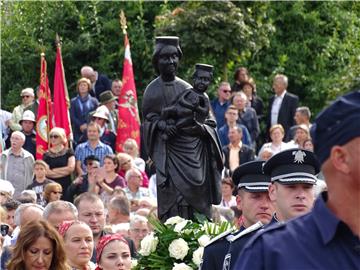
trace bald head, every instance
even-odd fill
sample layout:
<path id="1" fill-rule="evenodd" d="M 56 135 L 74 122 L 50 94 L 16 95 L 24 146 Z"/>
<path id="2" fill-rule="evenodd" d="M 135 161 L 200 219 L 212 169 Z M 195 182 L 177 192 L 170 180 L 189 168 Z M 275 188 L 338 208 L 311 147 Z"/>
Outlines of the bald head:
<path id="1" fill-rule="evenodd" d="M 83 66 L 81 69 L 81 76 L 86 78 L 90 80 L 92 82 L 94 82 L 96 79 L 96 77 L 94 69 L 90 66 Z"/>
<path id="2" fill-rule="evenodd" d="M 42 219 L 43 212 L 43 208 L 37 204 L 27 203 L 28 204 L 23 204 L 18 207 L 15 212 L 15 222 L 18 226 L 22 226 L 27 223 L 32 221 L 36 221 Z"/>

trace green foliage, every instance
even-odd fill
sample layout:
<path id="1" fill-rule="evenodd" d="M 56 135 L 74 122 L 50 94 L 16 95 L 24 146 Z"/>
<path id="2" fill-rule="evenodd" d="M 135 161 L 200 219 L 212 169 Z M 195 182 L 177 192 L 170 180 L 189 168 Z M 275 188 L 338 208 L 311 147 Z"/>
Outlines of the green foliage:
<path id="1" fill-rule="evenodd" d="M 275 31 L 264 15 L 263 4 L 256 5 L 260 8 L 255 12 L 250 8 L 241 8 L 236 6 L 232 2 L 222 1 L 220 2 L 187 2 L 181 5 L 173 11 L 167 10 L 160 16 L 156 18 L 156 35 L 176 35 L 180 37 L 181 45 L 184 55 L 184 59 L 181 64 L 180 72 L 185 78 L 189 78 L 195 63 L 200 62 L 211 64 L 215 66 L 215 82 L 219 83 L 221 79 L 227 80 L 229 62 L 238 59 L 246 58 L 248 55 L 255 54 L 264 47 L 268 46 L 269 42 L 268 35 Z"/>
<path id="2" fill-rule="evenodd" d="M 130 43 L 136 83 L 139 97 L 141 98 L 143 90 L 154 75 L 151 65 L 151 59 L 153 39 L 153 21 L 159 9 L 159 3 L 127 2 L 77 1 L 49 1 L 33 2 L 29 1 L 15 2 L 6 1 L 1 3 L 1 41 L 2 91 L 1 96 L 3 108 L 10 110 L 20 102 L 19 92 L 26 87 L 36 87 L 39 81 L 40 59 L 41 50 L 45 50 L 48 67 L 48 74 L 51 88 L 52 88 L 55 54 L 55 47 L 54 43 L 56 32 L 63 38 L 62 50 L 65 73 L 71 97 L 75 95 L 75 85 L 80 76 L 80 70 L 83 65 L 90 65 L 101 72 L 106 74 L 112 79 L 122 77 L 122 68 L 124 56 L 124 40 L 119 21 L 119 13 L 122 8 L 127 18 L 128 32 Z M 166 6 L 172 7 L 170 3 Z"/>
<path id="3" fill-rule="evenodd" d="M 238 62 L 237 65 L 243 65 L 249 68 L 257 83 L 257 88 L 260 95 L 265 98 L 272 94 L 271 83 L 273 75 L 278 72 L 282 72 L 289 77 L 289 91 L 299 95 L 301 103 L 310 107 L 315 115 L 329 100 L 333 100 L 338 95 L 347 91 L 354 86 L 359 86 L 360 24 L 358 17 L 360 5 L 355 2 L 284 2 L 270 5 L 269 14 L 277 31 L 270 37 L 270 46 L 265 48 L 254 57 Z"/>
<path id="4" fill-rule="evenodd" d="M 355 1 L 341 2 L 268 2 L 221 1 L 217 2 L 185 1 L 181 2 L 173 1 L 156 2 L 132 1 L 1 1 L 1 99 L 3 108 L 11 111 L 20 101 L 19 92 L 26 87 L 35 87 L 39 84 L 40 52 L 45 49 L 50 85 L 52 89 L 55 54 L 54 42 L 56 32 L 62 37 L 63 43 L 62 48 L 65 71 L 70 96 L 75 96 L 75 84 L 80 75 L 80 68 L 84 65 L 89 65 L 112 78 L 121 78 L 124 53 L 123 36 L 119 22 L 119 13 L 122 8 L 127 16 L 129 37 L 139 101 L 146 86 L 154 77 L 151 59 L 155 35 L 176 35 L 180 36 L 184 57 L 180 65 L 179 76 L 189 81 L 195 63 L 200 62 L 215 65 L 215 76 L 210 95 L 212 97 L 219 82 L 228 78 L 232 82 L 232 75 L 238 66 L 247 66 L 256 82 L 259 95 L 266 100 L 271 94 L 271 79 L 276 72 L 282 72 L 289 76 L 289 91 L 298 94 L 302 104 L 309 105 L 313 112 L 317 112 L 330 100 L 352 87 L 359 86 L 360 24 L 360 3 Z"/>

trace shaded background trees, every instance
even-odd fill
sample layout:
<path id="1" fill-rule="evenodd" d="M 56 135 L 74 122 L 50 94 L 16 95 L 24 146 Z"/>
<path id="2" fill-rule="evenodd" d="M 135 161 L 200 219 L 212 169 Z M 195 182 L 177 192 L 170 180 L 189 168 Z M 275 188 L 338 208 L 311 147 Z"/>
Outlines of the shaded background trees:
<path id="1" fill-rule="evenodd" d="M 360 4 L 356 2 L 279 2 L 273 3 L 251 2 L 113 2 L 89 1 L 27 2 L 1 2 L 1 104 L 4 109 L 10 110 L 20 102 L 19 91 L 26 87 L 36 87 L 39 81 L 40 52 L 44 47 L 46 54 L 50 84 L 52 89 L 55 50 L 54 40 L 56 32 L 62 37 L 63 43 L 62 50 L 67 83 L 71 95 L 75 95 L 75 84 L 79 76 L 81 66 L 88 64 L 113 79 L 121 76 L 124 49 L 118 14 L 122 8 L 126 14 L 137 89 L 140 101 L 145 87 L 155 76 L 151 63 L 151 58 L 155 35 L 176 35 L 180 36 L 184 57 L 179 72 L 180 77 L 189 79 L 195 63 L 202 62 L 214 65 L 216 82 L 227 79 L 232 82 L 234 70 L 239 66 L 248 67 L 257 84 L 259 95 L 266 99 L 271 95 L 271 78 L 277 72 L 282 72 L 289 76 L 289 90 L 299 95 L 302 104 L 309 105 L 314 113 L 321 109 L 327 101 L 355 86 L 359 86 L 360 62 L 360 22 L 358 16 L 360 12 Z M 217 84 L 213 84 L 209 94 L 214 95 Z"/>

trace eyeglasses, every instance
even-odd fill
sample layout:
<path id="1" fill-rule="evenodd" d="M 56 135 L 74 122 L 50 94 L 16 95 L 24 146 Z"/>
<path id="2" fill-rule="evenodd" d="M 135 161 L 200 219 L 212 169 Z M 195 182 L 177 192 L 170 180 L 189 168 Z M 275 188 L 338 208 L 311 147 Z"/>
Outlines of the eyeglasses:
<path id="1" fill-rule="evenodd" d="M 58 191 L 52 191 L 50 192 L 54 194 L 58 194 L 62 195 L 62 192 Z"/>
<path id="2" fill-rule="evenodd" d="M 55 138 L 55 139 L 59 138 L 59 135 L 50 135 L 50 138 Z"/>
<path id="3" fill-rule="evenodd" d="M 31 96 L 27 95 L 23 95 L 25 96 L 22 96 L 22 98 L 29 98 Z"/>

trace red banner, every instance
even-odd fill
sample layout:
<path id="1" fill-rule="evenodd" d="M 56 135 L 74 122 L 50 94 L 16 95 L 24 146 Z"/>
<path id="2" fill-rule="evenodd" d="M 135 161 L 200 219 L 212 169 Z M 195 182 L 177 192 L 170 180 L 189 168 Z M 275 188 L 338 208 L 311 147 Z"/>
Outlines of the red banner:
<path id="1" fill-rule="evenodd" d="M 43 155 L 48 148 L 48 135 L 53 125 L 52 124 L 51 96 L 48 80 L 47 73 L 47 64 L 45 59 L 45 55 L 43 52 L 41 55 L 41 68 L 39 92 L 39 103 L 37 119 L 36 124 L 36 159 L 42 159 Z"/>
<path id="2" fill-rule="evenodd" d="M 129 138 L 135 139 L 140 147 L 140 123 L 137 100 L 137 95 L 135 85 L 132 62 L 131 58 L 129 41 L 126 33 L 125 36 L 125 57 L 124 61 L 122 82 L 123 84 L 119 98 L 118 117 L 117 137 L 116 144 L 116 151 L 121 152 L 123 151 L 122 147 L 125 141 Z"/>
<path id="3" fill-rule="evenodd" d="M 59 43 L 57 49 L 55 68 L 54 81 L 54 100 L 53 104 L 55 113 L 54 118 L 55 126 L 57 127 L 64 128 L 68 141 L 72 141 L 72 132 L 70 118 L 69 113 L 70 103 L 65 77 L 62 59 L 61 52 L 61 48 Z"/>

